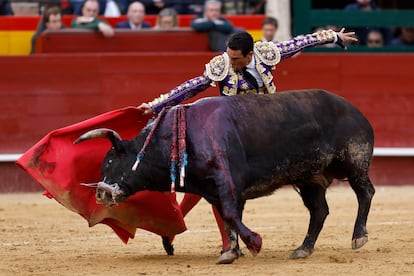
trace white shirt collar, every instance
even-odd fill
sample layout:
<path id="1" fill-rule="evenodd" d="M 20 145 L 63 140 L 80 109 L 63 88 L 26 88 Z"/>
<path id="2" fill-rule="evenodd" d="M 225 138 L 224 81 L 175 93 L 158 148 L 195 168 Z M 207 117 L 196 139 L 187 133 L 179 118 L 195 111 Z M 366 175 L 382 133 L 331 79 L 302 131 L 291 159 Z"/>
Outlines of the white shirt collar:
<path id="1" fill-rule="evenodd" d="M 252 55 L 252 59 L 250 63 L 246 65 L 246 69 L 249 73 L 253 75 L 257 82 L 259 86 L 259 87 L 263 86 L 263 81 L 259 74 L 259 73 L 256 68 L 255 62 L 254 55 Z"/>
<path id="2" fill-rule="evenodd" d="M 249 69 L 254 69 L 255 71 L 255 62 L 254 55 L 252 55 L 252 59 L 250 63 L 246 65 L 246 68 Z"/>

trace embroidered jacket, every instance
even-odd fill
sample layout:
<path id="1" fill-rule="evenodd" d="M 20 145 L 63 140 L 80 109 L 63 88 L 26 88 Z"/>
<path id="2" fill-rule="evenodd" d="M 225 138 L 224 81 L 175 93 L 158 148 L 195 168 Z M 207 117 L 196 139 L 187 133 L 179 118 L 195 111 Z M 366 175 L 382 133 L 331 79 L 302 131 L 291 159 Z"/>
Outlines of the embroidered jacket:
<path id="1" fill-rule="evenodd" d="M 239 73 L 234 71 L 230 65 L 229 57 L 226 53 L 216 56 L 207 64 L 203 75 L 189 80 L 176 87 L 166 94 L 163 94 L 149 103 L 153 111 L 157 113 L 167 106 L 172 106 L 192 97 L 217 83 L 219 87 L 221 95 L 229 96 L 238 94 L 261 93 L 269 93 L 271 94 L 276 92 L 276 88 L 273 81 L 272 71 L 281 59 L 287 58 L 307 48 L 325 44 L 337 42 L 337 36 L 335 32 L 331 30 L 324 30 L 311 34 L 296 36 L 291 40 L 278 43 L 260 41 L 255 43 L 253 52 L 255 63 L 255 67 L 258 72 L 263 83 L 263 87 L 256 89 Z"/>

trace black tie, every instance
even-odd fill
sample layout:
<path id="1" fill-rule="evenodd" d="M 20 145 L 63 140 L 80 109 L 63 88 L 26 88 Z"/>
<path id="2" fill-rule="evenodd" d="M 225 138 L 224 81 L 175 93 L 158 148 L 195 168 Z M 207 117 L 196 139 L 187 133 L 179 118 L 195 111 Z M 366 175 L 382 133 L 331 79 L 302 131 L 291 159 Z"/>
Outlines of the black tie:
<path id="1" fill-rule="evenodd" d="M 257 81 L 254 76 L 250 73 L 248 72 L 246 67 L 245 66 L 242 70 L 242 72 L 244 76 L 247 80 L 247 82 L 251 85 L 256 89 L 260 88 L 259 87 Z"/>

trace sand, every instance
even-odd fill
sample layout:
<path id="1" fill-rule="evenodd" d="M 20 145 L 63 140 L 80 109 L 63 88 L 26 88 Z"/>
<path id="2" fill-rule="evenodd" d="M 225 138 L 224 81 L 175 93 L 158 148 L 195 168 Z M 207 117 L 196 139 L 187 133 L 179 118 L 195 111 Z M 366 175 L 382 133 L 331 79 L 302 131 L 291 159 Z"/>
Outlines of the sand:
<path id="1" fill-rule="evenodd" d="M 120 241 L 110 228 L 104 225 L 99 225 L 89 228 L 83 218 L 63 207 L 55 201 L 44 197 L 41 193 L 19 194 L 0 194 L 0 275 L 300 275 L 414 275 L 414 185 L 395 187 L 389 186 L 377 187 L 368 221 L 369 242 L 359 250 L 351 250 L 351 238 L 356 214 L 357 202 L 353 191 L 345 183 L 331 187 L 327 192 L 330 214 L 316 244 L 315 251 L 309 258 L 298 260 L 289 259 L 292 250 L 300 245 L 306 233 L 309 216 L 299 196 L 292 188 L 288 187 L 279 190 L 272 196 L 249 201 L 246 206 L 243 220 L 248 227 L 262 235 L 263 243 L 262 251 L 254 258 L 241 242 L 241 246 L 245 256 L 240 258 L 230 265 L 216 265 L 215 262 L 219 255 L 221 240 L 209 204 L 203 200 L 186 217 L 187 231 L 177 236 L 174 242 L 175 256 L 167 256 L 163 250 L 160 236 L 139 229 L 135 238 L 125 245 Z"/>

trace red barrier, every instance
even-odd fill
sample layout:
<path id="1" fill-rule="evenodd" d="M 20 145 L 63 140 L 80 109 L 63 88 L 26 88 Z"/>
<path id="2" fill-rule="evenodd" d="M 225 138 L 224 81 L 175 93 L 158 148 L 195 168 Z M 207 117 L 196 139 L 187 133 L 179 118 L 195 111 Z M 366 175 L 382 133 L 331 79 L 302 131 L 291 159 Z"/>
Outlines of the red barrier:
<path id="1" fill-rule="evenodd" d="M 170 89 L 189 78 L 199 75 L 203 72 L 204 65 L 215 53 L 135 53 L 133 54 L 93 54 L 63 55 L 54 54 L 25 57 L 0 57 L 0 108 L 3 114 L 0 119 L 5 134 L 0 137 L 0 152 L 21 152 L 51 130 L 114 109 L 147 101 Z M 281 62 L 274 74 L 278 90 L 313 88 L 322 88 L 343 96 L 360 108 L 374 126 L 376 137 L 376 147 L 414 147 L 414 129 L 410 127 L 414 116 L 414 94 L 412 82 L 414 71 L 410 68 L 414 61 L 414 55 L 410 54 L 391 55 L 381 54 L 303 54 Z M 211 88 L 202 95 L 218 95 L 217 88 Z"/>
<path id="2" fill-rule="evenodd" d="M 0 153 L 22 153 L 51 130 L 66 126 L 111 110 L 148 101 L 190 78 L 202 74 L 206 63 L 215 53 L 163 53 L 95 54 L 64 55 L 60 54 L 40 54 L 33 56 L 16 57 L 10 56 L 0 57 L 0 109 L 2 113 L 0 120 L 3 135 L 0 136 Z M 303 54 L 281 62 L 274 73 L 278 90 L 314 88 L 322 88 L 343 96 L 357 106 L 367 117 L 375 128 L 375 147 L 414 147 L 414 130 L 411 126 L 414 118 L 414 92 L 412 82 L 414 75 L 412 68 L 414 61 L 414 54 L 349 54 Z M 414 184 L 414 176 L 412 172 L 412 156 L 398 159 L 406 165 L 395 162 L 396 166 L 387 158 L 374 167 L 378 183 L 384 184 L 381 179 L 395 178 L 395 184 Z M 205 92 L 201 93 L 200 97 L 218 95 L 218 88 L 210 88 Z M 394 171 L 398 173 L 386 177 L 380 176 Z"/>
<path id="3" fill-rule="evenodd" d="M 189 28 L 183 28 L 178 30 L 165 31 L 146 29 L 136 31 L 116 29 L 114 37 L 106 38 L 101 34 L 91 30 L 77 29 L 67 29 L 56 32 L 46 32 L 40 35 L 36 42 L 35 53 L 68 53 L 66 54 L 78 53 L 129 52 L 163 52 L 167 51 L 176 52 L 197 52 L 210 51 L 209 42 L 207 33 L 198 33 Z"/>

